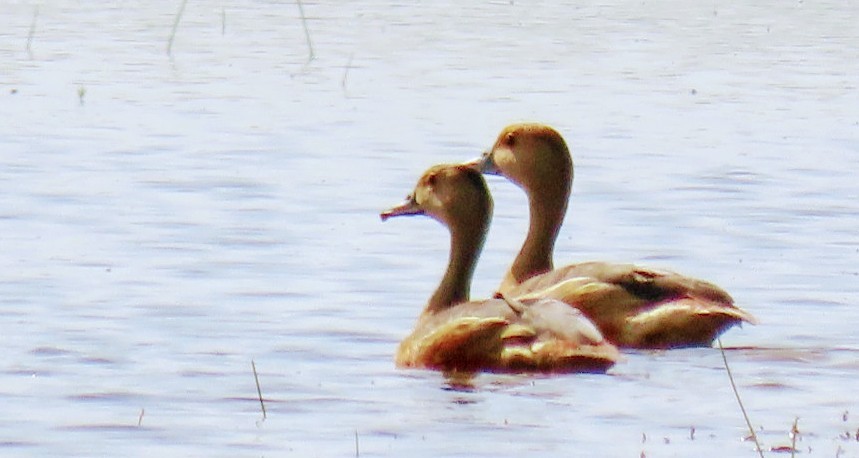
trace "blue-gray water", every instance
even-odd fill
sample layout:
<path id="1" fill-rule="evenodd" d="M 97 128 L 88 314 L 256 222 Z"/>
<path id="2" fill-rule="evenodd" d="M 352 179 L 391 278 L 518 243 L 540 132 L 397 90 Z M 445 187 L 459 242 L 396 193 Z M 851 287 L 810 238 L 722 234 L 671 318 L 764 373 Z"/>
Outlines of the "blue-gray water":
<path id="1" fill-rule="evenodd" d="M 379 222 L 377 212 L 401 199 L 428 165 L 469 159 L 489 147 L 502 126 L 517 121 L 545 121 L 566 135 L 577 163 L 574 194 L 555 258 L 559 264 L 594 259 L 637 262 L 704 277 L 723 286 L 762 323 L 728 332 L 723 339 L 740 392 L 765 448 L 791 444 L 787 433 L 798 416 L 802 456 L 859 457 L 859 416 L 856 388 L 859 375 L 859 182 L 859 6 L 849 1 L 673 2 L 612 1 L 594 6 L 575 2 L 303 2 L 315 58 L 311 59 L 296 2 L 188 1 L 168 57 L 167 42 L 181 1 L 4 3 L 0 9 L 0 328 L 0 456 L 356 456 L 390 456 L 756 456 L 717 349 L 631 353 L 606 376 L 478 376 L 471 390 L 452 390 L 439 373 L 395 370 L 391 357 L 441 275 L 447 256 L 447 233 L 429 218 Z M 477 297 L 490 294 L 525 235 L 527 212 L 521 190 L 491 177 L 496 216 L 472 289 Z M 263 422 L 250 361 L 256 362 L 268 417 Z"/>

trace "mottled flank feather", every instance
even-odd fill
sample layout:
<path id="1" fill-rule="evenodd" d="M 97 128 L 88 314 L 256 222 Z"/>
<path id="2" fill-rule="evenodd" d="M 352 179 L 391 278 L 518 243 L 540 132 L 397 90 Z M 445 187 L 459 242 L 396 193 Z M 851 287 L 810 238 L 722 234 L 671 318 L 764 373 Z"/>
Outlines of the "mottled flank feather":
<path id="1" fill-rule="evenodd" d="M 482 318 L 471 316 L 464 316 L 442 324 L 423 336 L 411 336 L 402 342 L 397 357 L 397 364 L 402 367 L 423 367 L 442 370 L 469 371 L 479 370 L 484 367 L 493 367 L 499 364 L 499 355 L 502 349 L 502 334 L 510 323 L 503 318 L 495 317 Z"/>
<path id="2" fill-rule="evenodd" d="M 494 299 L 462 303 L 443 311 L 423 314 L 415 331 L 401 343 L 396 362 L 401 367 L 419 367 L 458 372 L 490 371 L 495 372 L 604 372 L 621 358 L 617 348 L 607 342 L 597 328 L 579 311 L 559 301 L 540 298 L 520 300 Z"/>

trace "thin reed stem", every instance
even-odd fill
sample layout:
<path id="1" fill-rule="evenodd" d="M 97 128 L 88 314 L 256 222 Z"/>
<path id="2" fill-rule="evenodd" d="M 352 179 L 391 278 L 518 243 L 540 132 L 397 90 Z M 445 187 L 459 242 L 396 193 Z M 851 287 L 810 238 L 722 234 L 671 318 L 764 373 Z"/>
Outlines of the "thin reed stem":
<path id="1" fill-rule="evenodd" d="M 257 371 L 256 369 L 254 360 L 252 360 L 252 367 L 255 379 L 258 396 L 260 402 L 263 418 L 264 421 L 267 417 L 266 410 L 261 392 L 261 390 Z"/>
<path id="2" fill-rule="evenodd" d="M 731 371 L 727 359 L 720 337 L 717 340 L 724 364 L 731 386 L 741 410 L 752 437 L 755 443 L 756 448 L 761 458 L 764 458 L 763 452 L 754 429 L 748 416 L 746 410 L 739 394 Z"/>
<path id="3" fill-rule="evenodd" d="M 343 76 L 341 82 L 341 86 L 344 92 L 346 92 L 348 74 L 352 66 L 352 62 L 354 57 L 354 54 L 350 54 L 350 56 L 346 65 Z"/>
<path id="4" fill-rule="evenodd" d="M 175 17 L 171 33 L 168 41 L 167 50 L 167 54 L 172 57 L 172 47 L 177 30 L 187 2 L 187 0 L 182 0 L 180 7 Z"/>
<path id="5" fill-rule="evenodd" d="M 309 51 L 309 55 L 308 62 L 312 61 L 315 57 L 315 55 L 306 18 L 304 10 L 302 0 L 297 0 L 304 30 Z"/>
<path id="6" fill-rule="evenodd" d="M 792 426 L 790 435 L 792 440 L 791 447 L 791 458 L 795 458 L 796 448 L 796 439 L 799 432 L 798 427 L 798 423 L 799 417 L 795 417 L 795 420 Z"/>
<path id="7" fill-rule="evenodd" d="M 35 32 L 36 28 L 37 21 L 39 14 L 39 5 L 36 5 L 35 7 L 33 16 L 27 39 L 26 50 L 31 59 L 32 57 L 32 51 L 31 47 Z"/>
<path id="8" fill-rule="evenodd" d="M 222 22 L 222 36 L 225 35 L 226 27 L 226 12 L 224 7 L 222 7 L 222 12 L 221 16 Z"/>

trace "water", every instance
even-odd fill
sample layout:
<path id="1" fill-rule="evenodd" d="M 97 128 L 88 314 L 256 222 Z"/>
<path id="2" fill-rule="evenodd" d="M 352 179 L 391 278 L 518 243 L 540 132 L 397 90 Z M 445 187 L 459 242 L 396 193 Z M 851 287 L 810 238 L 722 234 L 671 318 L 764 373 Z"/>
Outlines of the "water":
<path id="1" fill-rule="evenodd" d="M 798 416 L 802 455 L 859 457 L 859 416 L 854 386 L 859 375 L 858 186 L 859 156 L 859 7 L 849 2 L 755 2 L 751 4 L 639 2 L 525 4 L 521 2 L 304 3 L 315 59 L 308 61 L 309 50 L 295 2 L 187 2 L 169 57 L 167 43 L 180 2 L 6 3 L 0 10 L 0 280 L 3 356 L 0 365 L 0 455 L 17 456 L 484 456 L 756 456 L 716 349 L 631 353 L 607 375 L 523 376 L 481 375 L 465 390 L 433 372 L 394 370 L 392 355 L 435 285 L 446 262 L 447 234 L 436 222 L 418 218 L 379 223 L 377 212 L 401 199 L 430 164 L 466 160 L 490 146 L 502 126 L 521 120 L 549 122 L 567 137 L 577 162 L 574 195 L 555 255 L 559 263 L 598 259 L 662 266 L 716 281 L 762 322 L 723 336 L 739 391 L 765 448 L 791 444 L 787 433 Z M 489 179 L 496 202 L 495 221 L 472 288 L 476 296 L 489 295 L 518 247 L 527 225 L 524 195 L 507 182 Z M 255 361 L 268 414 L 263 421 L 250 361 Z"/>

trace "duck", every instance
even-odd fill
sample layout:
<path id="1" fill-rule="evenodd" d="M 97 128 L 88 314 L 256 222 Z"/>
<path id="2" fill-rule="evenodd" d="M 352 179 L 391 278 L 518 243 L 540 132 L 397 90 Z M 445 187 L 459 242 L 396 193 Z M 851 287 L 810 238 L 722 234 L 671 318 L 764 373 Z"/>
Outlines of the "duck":
<path id="1" fill-rule="evenodd" d="M 420 178 L 412 193 L 403 202 L 380 213 L 382 222 L 395 217 L 425 215 L 442 223 L 450 233 L 450 250 L 447 268 L 439 284 L 420 313 L 413 331 L 399 344 L 395 359 L 397 367 L 439 370 L 448 373 L 504 372 L 528 372 L 559 373 L 582 372 L 604 373 L 620 359 L 619 350 L 605 339 L 594 324 L 579 311 L 558 300 L 539 297 L 516 299 L 500 297 L 481 300 L 470 300 L 470 289 L 476 265 L 484 243 L 491 219 L 493 202 L 481 173 L 469 166 L 443 164 L 431 167 Z"/>
<path id="2" fill-rule="evenodd" d="M 622 348 L 663 349 L 711 346 L 720 335 L 733 326 L 744 323 L 757 324 L 755 316 L 736 306 L 732 297 L 723 289 L 710 282 L 666 270 L 635 265 L 590 261 L 554 268 L 553 261 L 554 246 L 567 210 L 574 173 L 572 156 L 563 137 L 552 127 L 537 123 L 520 123 L 507 126 L 500 133 L 491 149 L 478 158 L 463 164 L 487 174 L 502 176 L 525 191 L 528 198 L 530 224 L 524 243 L 503 278 L 496 294 L 526 300 L 541 297 L 560 300 L 581 311 L 596 324 L 606 339 Z"/>

